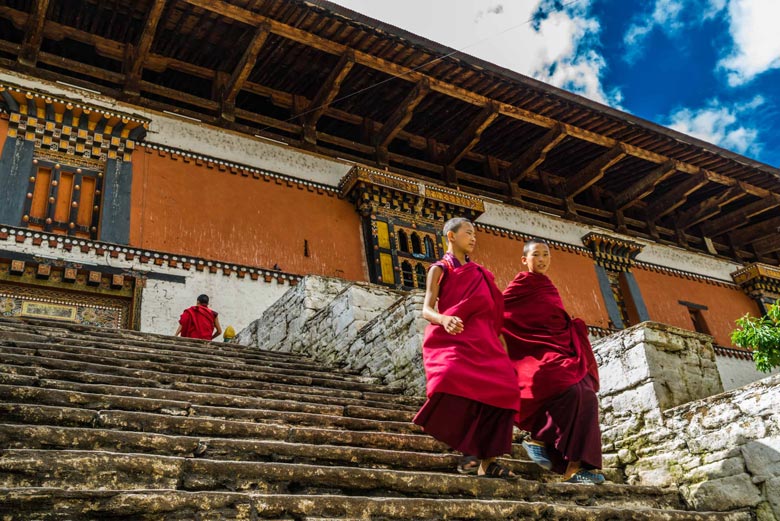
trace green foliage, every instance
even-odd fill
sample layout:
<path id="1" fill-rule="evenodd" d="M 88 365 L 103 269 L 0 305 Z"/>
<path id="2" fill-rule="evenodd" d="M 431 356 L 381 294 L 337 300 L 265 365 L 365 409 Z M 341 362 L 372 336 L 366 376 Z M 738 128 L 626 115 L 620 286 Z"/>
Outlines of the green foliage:
<path id="1" fill-rule="evenodd" d="M 768 306 L 766 315 L 759 318 L 746 315 L 736 321 L 737 329 L 732 332 L 732 341 L 735 345 L 752 350 L 757 369 L 763 372 L 769 372 L 775 368 L 780 367 L 780 303 Z"/>

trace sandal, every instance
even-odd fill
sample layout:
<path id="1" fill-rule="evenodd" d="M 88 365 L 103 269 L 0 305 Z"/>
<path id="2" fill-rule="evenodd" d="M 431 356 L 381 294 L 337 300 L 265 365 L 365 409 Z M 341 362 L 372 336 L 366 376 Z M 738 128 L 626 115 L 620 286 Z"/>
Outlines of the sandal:
<path id="1" fill-rule="evenodd" d="M 491 462 L 486 469 L 485 474 L 479 475 L 479 477 L 491 478 L 495 478 L 509 480 L 513 480 L 517 478 L 517 476 L 511 473 L 509 469 L 495 462 Z"/>
<path id="2" fill-rule="evenodd" d="M 476 474 L 480 465 L 479 460 L 476 456 L 472 456 L 464 455 L 461 459 L 457 467 L 457 472 L 464 475 L 471 474 Z"/>

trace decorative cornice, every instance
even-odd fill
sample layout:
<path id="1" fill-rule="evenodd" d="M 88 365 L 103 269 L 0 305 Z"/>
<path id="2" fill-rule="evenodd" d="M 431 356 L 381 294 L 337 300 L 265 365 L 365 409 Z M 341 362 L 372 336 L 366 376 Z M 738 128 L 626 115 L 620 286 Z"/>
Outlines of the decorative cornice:
<path id="1" fill-rule="evenodd" d="M 768 297 L 774 299 L 780 299 L 780 268 L 762 263 L 752 263 L 732 273 L 731 275 L 735 283 L 744 289 L 751 297 L 758 298 L 763 298 Z"/>
<path id="2" fill-rule="evenodd" d="M 591 250 L 597 263 L 605 268 L 616 271 L 630 271 L 631 266 L 635 263 L 636 256 L 640 253 L 644 245 L 638 243 L 599 233 L 592 232 L 582 237 L 583 243 Z"/>
<path id="3" fill-rule="evenodd" d="M 730 281 L 720 279 L 673 268 L 642 261 L 635 261 L 632 267 L 650 271 L 667 274 L 669 275 L 687 279 L 701 281 L 709 284 L 731 289 L 740 289 L 737 285 Z"/>
<path id="4" fill-rule="evenodd" d="M 484 201 L 480 198 L 463 192 L 421 182 L 415 179 L 361 165 L 357 165 L 348 172 L 338 185 L 342 197 L 352 200 L 362 214 L 368 215 L 381 208 L 404 212 L 419 218 L 431 220 L 442 220 L 462 216 L 474 220 L 485 211 Z"/>
<path id="5" fill-rule="evenodd" d="M 29 103 L 23 103 L 26 108 L 22 109 L 23 104 L 22 99 L 29 100 L 39 100 L 48 105 L 55 104 L 62 105 L 64 109 L 69 110 L 77 109 L 87 114 L 99 114 L 106 118 L 111 119 L 115 118 L 125 123 L 134 123 L 133 128 L 139 125 L 148 130 L 151 120 L 138 115 L 108 110 L 103 107 L 75 100 L 52 95 L 47 93 L 6 82 L 0 82 L 0 93 L 6 92 L 19 104 L 19 108 L 27 113 L 27 108 L 29 108 Z M 7 95 L 2 96 L 8 101 Z"/>
<path id="6" fill-rule="evenodd" d="M 42 248 L 44 243 L 51 249 L 62 249 L 69 252 L 76 248 L 82 253 L 101 257 L 106 254 L 112 259 L 123 258 L 127 261 L 137 260 L 142 264 L 150 264 L 185 271 L 206 271 L 213 274 L 220 273 L 227 277 L 234 273 L 241 279 L 248 276 L 253 280 L 262 280 L 268 282 L 275 280 L 280 284 L 296 285 L 304 276 L 275 270 L 175 254 L 77 238 L 6 226 L 1 226 L 0 231 L 0 240 L 11 241 L 22 244 L 29 244 Z"/>

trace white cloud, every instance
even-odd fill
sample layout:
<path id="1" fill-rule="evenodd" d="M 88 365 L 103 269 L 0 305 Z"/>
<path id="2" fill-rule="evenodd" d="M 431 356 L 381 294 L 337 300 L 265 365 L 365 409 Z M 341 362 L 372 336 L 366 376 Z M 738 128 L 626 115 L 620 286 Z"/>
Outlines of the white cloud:
<path id="1" fill-rule="evenodd" d="M 667 123 L 673 129 L 742 154 L 748 153 L 755 156 L 761 151 L 761 145 L 758 139 L 759 131 L 755 127 L 742 123 L 751 111 L 762 105 L 765 101 L 763 97 L 757 96 L 750 100 L 729 105 L 722 104 L 716 99 L 710 100 L 705 107 L 696 109 L 684 108 L 677 109 L 669 117 Z"/>
<path id="2" fill-rule="evenodd" d="M 728 0 L 728 15 L 733 46 L 730 53 L 719 62 L 719 67 L 726 72 L 729 84 L 733 86 L 739 86 L 751 81 L 760 74 L 772 69 L 780 68 L 780 36 L 776 25 L 780 19 L 780 2 L 776 0 Z M 727 0 L 710 0 L 714 4 L 725 4 Z"/>
<path id="3" fill-rule="evenodd" d="M 334 0 L 339 4 L 356 11 L 506 68 L 535 78 L 583 95 L 599 102 L 619 105 L 621 98 L 619 90 L 605 90 L 601 79 L 607 64 L 598 50 L 600 25 L 590 12 L 591 0 L 582 0 L 561 9 L 553 8 L 554 3 L 547 0 L 530 0 L 498 3 L 494 0 L 395 0 L 391 2 L 381 2 L 374 0 Z"/>
<path id="4" fill-rule="evenodd" d="M 628 61 L 632 61 L 641 55 L 642 49 L 641 45 L 646 37 L 656 28 L 660 29 L 669 34 L 676 34 L 684 26 L 681 16 L 685 4 L 680 0 L 655 0 L 652 11 L 636 17 L 634 22 L 630 25 L 624 36 L 624 42 L 627 46 L 627 52 L 625 57 Z"/>

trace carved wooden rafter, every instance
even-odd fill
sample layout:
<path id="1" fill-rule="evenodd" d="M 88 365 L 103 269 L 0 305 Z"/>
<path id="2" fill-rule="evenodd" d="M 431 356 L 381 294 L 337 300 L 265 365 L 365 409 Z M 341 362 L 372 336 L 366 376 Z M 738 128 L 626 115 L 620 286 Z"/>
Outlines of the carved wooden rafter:
<path id="1" fill-rule="evenodd" d="M 129 51 L 125 78 L 124 91 L 128 93 L 137 95 L 140 91 L 139 86 L 145 62 L 150 52 L 154 37 L 167 0 L 154 0 L 154 1 L 145 21 L 143 30 L 137 45 L 134 47 L 128 46 L 127 50 Z"/>
<path id="2" fill-rule="evenodd" d="M 616 195 L 614 204 L 617 209 L 622 211 L 639 201 L 651 193 L 659 183 L 676 172 L 676 167 L 675 162 L 670 160 L 663 163 L 645 175 L 620 193 Z"/>
<path id="3" fill-rule="evenodd" d="M 745 193 L 740 186 L 733 186 L 719 194 L 708 198 L 681 213 L 675 220 L 678 227 L 684 231 L 697 224 L 710 218 L 720 213 L 721 208 L 744 196 Z"/>
<path id="4" fill-rule="evenodd" d="M 768 197 L 768 198 L 756 201 L 709 222 L 705 223 L 701 226 L 701 231 L 704 236 L 720 235 L 731 231 L 741 226 L 756 216 L 780 206 L 780 197 Z"/>
<path id="5" fill-rule="evenodd" d="M 566 180 L 566 197 L 572 198 L 589 188 L 603 177 L 606 171 L 617 163 L 626 156 L 626 152 L 622 146 L 615 146 L 602 154 L 587 165 L 572 177 Z"/>
<path id="6" fill-rule="evenodd" d="M 35 0 L 32 12 L 26 21 L 24 29 L 24 39 L 18 57 L 18 62 L 23 65 L 34 67 L 38 60 L 38 56 L 44 35 L 44 26 L 46 22 L 46 15 L 49 4 L 49 0 Z"/>

